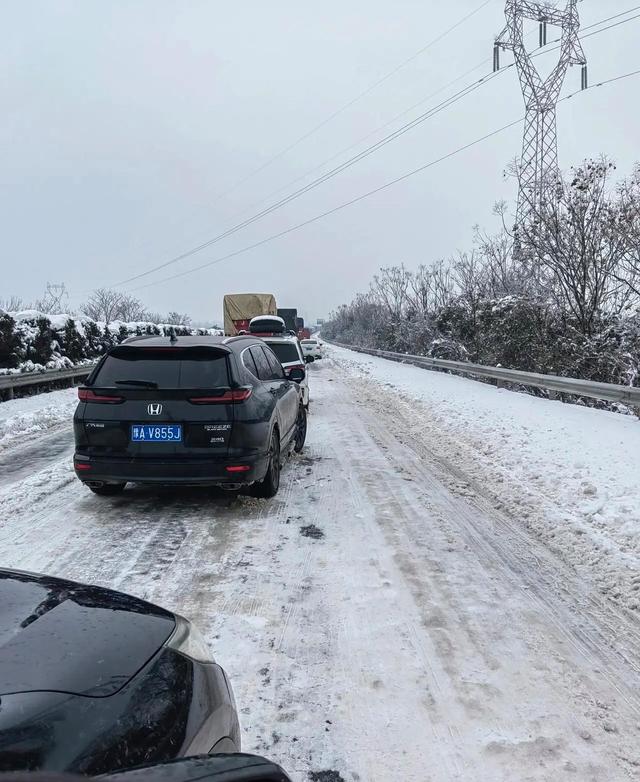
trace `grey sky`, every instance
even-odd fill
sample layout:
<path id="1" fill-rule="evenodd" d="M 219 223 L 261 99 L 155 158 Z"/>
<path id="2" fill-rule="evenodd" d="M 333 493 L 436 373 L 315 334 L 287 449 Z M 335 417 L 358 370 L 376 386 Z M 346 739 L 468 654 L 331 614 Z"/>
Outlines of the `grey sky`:
<path id="1" fill-rule="evenodd" d="M 0 195 L 3 244 L 1 297 L 14 293 L 30 300 L 40 295 L 47 280 L 67 282 L 76 306 L 93 287 L 112 284 L 164 261 L 221 232 L 263 207 L 261 199 L 491 56 L 492 40 L 504 25 L 504 0 L 497 0 L 285 156 L 234 190 L 234 185 L 477 6 L 481 0 L 325 0 L 320 4 L 304 0 L 4 0 L 0 7 L 0 151 L 3 185 Z M 322 316 L 366 286 L 378 267 L 403 261 L 413 267 L 470 246 L 472 224 L 497 227 L 490 211 L 494 200 L 513 197 L 513 183 L 503 181 L 502 168 L 519 152 L 521 129 L 517 127 L 381 194 L 268 245 L 184 278 L 135 291 L 150 309 L 187 311 L 197 318 L 219 318 L 223 293 L 250 290 L 274 291 L 281 306 L 298 306 L 310 318 Z M 523 108 L 514 69 L 294 203 L 195 256 L 130 286 L 146 284 L 241 248 L 317 214 L 450 151 L 522 115 Z M 640 156 L 638 148 L 640 76 L 565 101 L 558 116 L 562 167 L 603 151 L 615 157 L 622 176 Z M 639 19 L 585 41 L 592 84 L 640 68 L 637 50 Z M 634 6 L 633 0 L 584 0 L 580 6 L 583 27 Z M 490 70 L 490 63 L 407 116 L 405 122 Z M 564 93 L 580 89 L 579 70 L 570 72 Z"/>

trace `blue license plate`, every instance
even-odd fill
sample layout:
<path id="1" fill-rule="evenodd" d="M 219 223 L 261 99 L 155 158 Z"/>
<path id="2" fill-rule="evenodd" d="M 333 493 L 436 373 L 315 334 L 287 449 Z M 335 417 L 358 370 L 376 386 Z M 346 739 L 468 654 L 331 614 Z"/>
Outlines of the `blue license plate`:
<path id="1" fill-rule="evenodd" d="M 132 442 L 182 442 L 182 425 L 148 424 L 135 424 L 131 426 L 131 438 Z"/>

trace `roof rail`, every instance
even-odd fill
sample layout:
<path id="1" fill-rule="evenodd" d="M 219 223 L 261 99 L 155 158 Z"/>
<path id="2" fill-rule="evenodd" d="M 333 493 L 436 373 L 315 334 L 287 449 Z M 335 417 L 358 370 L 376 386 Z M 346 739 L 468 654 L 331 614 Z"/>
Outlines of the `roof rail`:
<path id="1" fill-rule="evenodd" d="M 223 339 L 223 344 L 226 344 L 232 341 L 236 341 L 242 339 L 250 339 L 255 341 L 257 339 L 256 335 L 246 334 L 240 334 L 238 335 L 228 336 Z"/>
<path id="2" fill-rule="evenodd" d="M 163 335 L 153 335 L 146 334 L 142 335 L 133 335 L 123 340 L 120 344 L 129 344 L 133 342 L 143 340 L 157 338 Z"/>

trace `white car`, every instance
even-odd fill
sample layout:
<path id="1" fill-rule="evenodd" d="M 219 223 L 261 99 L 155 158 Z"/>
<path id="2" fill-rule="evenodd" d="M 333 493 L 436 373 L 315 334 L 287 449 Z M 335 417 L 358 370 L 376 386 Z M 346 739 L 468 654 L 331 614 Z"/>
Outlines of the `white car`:
<path id="1" fill-rule="evenodd" d="M 323 344 L 317 339 L 310 338 L 312 339 L 305 339 L 300 342 L 304 356 L 310 356 L 315 360 L 323 358 Z"/>
<path id="2" fill-rule="evenodd" d="M 303 403 L 304 407 L 308 409 L 310 397 L 308 379 L 305 364 L 305 358 L 302 351 L 297 337 L 291 336 L 266 336 L 261 338 L 271 349 L 276 355 L 288 376 L 291 370 L 295 368 L 299 368 L 305 370 L 305 378 L 298 384 L 301 390 Z"/>

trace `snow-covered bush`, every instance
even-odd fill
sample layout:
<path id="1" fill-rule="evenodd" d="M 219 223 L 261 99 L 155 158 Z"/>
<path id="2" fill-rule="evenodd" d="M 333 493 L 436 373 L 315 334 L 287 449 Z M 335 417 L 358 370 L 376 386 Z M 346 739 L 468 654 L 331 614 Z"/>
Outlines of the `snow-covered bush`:
<path id="1" fill-rule="evenodd" d="M 10 313 L 0 313 L 0 374 L 15 372 L 36 372 L 51 369 L 60 369 L 94 361 L 110 348 L 131 336 L 148 334 L 169 336 L 173 331 L 177 336 L 195 334 L 222 334 L 218 329 L 191 329 L 185 325 L 157 324 L 144 321 L 134 322 L 115 322 L 107 324 L 84 317 L 75 317 L 67 314 L 47 316 L 35 310 Z"/>
<path id="2" fill-rule="evenodd" d="M 8 314 L 0 314 L 0 366 L 10 368 L 18 367 L 20 362 L 20 340 L 19 336 L 16 332 L 16 321 Z"/>
<path id="3" fill-rule="evenodd" d="M 368 293 L 341 307 L 322 328 L 326 338 L 357 345 L 610 383 L 640 387 L 640 165 L 628 179 L 616 184 L 610 182 L 616 167 L 604 158 L 573 168 L 553 201 L 547 201 L 509 232 L 506 203 L 497 204 L 494 213 L 502 219 L 503 229 L 496 237 L 475 228 L 472 250 L 410 271 L 403 265 L 382 268 L 372 281 Z"/>
<path id="4" fill-rule="evenodd" d="M 408 313 L 398 322 L 392 320 L 381 305 L 369 299 L 368 307 L 344 305 L 323 327 L 323 335 L 327 338 L 354 345 L 503 367 L 603 382 L 640 387 L 640 312 L 598 317 L 594 322 L 592 335 L 585 335 L 578 324 L 554 302 L 539 298 L 509 295 L 499 298 L 478 299 L 472 307 L 463 297 L 458 297 L 430 316 L 415 317 Z"/>

